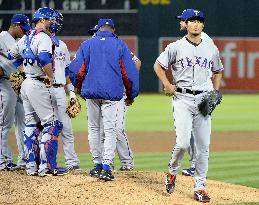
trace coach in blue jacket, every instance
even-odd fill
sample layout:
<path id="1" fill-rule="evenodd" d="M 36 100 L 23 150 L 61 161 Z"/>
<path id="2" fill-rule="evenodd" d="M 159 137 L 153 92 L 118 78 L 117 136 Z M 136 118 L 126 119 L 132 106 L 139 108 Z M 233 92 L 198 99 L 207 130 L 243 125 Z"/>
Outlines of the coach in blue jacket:
<path id="1" fill-rule="evenodd" d="M 106 181 L 114 180 L 114 177 L 112 173 L 112 166 L 115 155 L 116 143 L 116 126 L 118 107 L 118 102 L 122 99 L 125 87 L 127 97 L 126 102 L 129 106 L 130 105 L 139 92 L 139 74 L 135 64 L 132 58 L 131 53 L 127 45 L 116 36 L 114 26 L 112 19 L 100 19 L 98 22 L 98 31 L 95 37 L 83 42 L 78 50 L 74 59 L 70 64 L 69 69 L 75 76 L 74 86 L 78 89 L 82 96 L 87 99 L 88 125 L 88 137 L 90 148 L 95 166 L 90 172 L 91 176 L 100 178 Z M 101 115 L 103 118 L 104 130 L 105 134 L 104 143 L 104 147 L 103 154 L 101 151 L 100 138 L 100 125 Z"/>

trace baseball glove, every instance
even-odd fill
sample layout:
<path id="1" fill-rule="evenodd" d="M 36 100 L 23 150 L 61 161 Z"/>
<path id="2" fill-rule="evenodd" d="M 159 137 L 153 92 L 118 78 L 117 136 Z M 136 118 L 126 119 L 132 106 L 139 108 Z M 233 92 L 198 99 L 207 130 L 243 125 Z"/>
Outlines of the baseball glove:
<path id="1" fill-rule="evenodd" d="M 211 114 L 214 110 L 216 107 L 216 106 L 220 104 L 222 99 L 222 95 L 218 90 L 214 90 L 209 92 L 205 95 L 201 102 L 198 106 L 198 108 L 200 112 L 204 117 Z"/>
<path id="2" fill-rule="evenodd" d="M 22 82 L 24 81 L 26 77 L 25 78 L 25 73 L 21 71 L 16 71 L 18 72 L 11 73 L 9 79 L 11 83 L 11 86 L 17 95 L 19 95 L 21 87 Z"/>
<path id="3" fill-rule="evenodd" d="M 76 98 L 71 98 L 68 104 L 68 106 L 66 110 L 66 112 L 69 116 L 70 118 L 74 118 L 80 113 L 81 109 L 81 104 L 80 104 L 78 99 Z"/>

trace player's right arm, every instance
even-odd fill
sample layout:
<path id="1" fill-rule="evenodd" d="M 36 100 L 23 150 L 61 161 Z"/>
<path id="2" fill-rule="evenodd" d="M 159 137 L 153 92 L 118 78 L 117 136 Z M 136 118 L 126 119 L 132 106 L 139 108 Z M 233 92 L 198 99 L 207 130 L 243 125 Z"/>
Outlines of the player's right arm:
<path id="1" fill-rule="evenodd" d="M 85 78 L 85 77 L 87 74 L 87 61 L 89 61 L 89 46 L 88 41 L 86 41 L 81 44 L 74 57 L 69 66 L 69 70 L 68 68 L 69 73 L 68 74 L 72 83 L 75 88 L 77 92 L 80 92 L 82 87 L 82 83 Z"/>
<path id="2" fill-rule="evenodd" d="M 133 99 L 138 96 L 139 90 L 139 73 L 135 63 L 132 58 L 131 52 L 125 43 L 123 43 L 122 55 L 121 56 L 119 60 L 122 76 L 123 81 L 126 92 L 127 100 L 133 102 Z"/>
<path id="3" fill-rule="evenodd" d="M 156 74 L 161 81 L 164 87 L 164 91 L 166 96 L 169 96 L 176 95 L 176 86 L 171 83 L 168 79 L 166 75 L 166 70 L 168 69 L 168 65 L 173 64 L 171 63 L 175 61 L 175 53 L 172 44 L 169 44 L 165 49 L 165 51 L 161 53 L 159 57 L 157 59 L 154 65 L 154 70 Z"/>
<path id="4" fill-rule="evenodd" d="M 176 86 L 170 83 L 166 75 L 165 70 L 159 63 L 155 62 L 154 66 L 154 70 L 156 73 L 156 74 L 161 81 L 164 87 L 164 91 L 166 96 L 171 96 L 177 94 L 175 93 L 176 91 Z"/>

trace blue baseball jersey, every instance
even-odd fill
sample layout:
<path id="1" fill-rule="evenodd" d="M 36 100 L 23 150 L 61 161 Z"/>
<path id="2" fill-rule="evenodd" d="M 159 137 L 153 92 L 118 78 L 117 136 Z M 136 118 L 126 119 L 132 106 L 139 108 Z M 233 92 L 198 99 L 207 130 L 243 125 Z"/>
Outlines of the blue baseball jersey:
<path id="1" fill-rule="evenodd" d="M 98 31 L 96 36 L 82 43 L 69 67 L 69 70 L 76 75 L 73 83 L 78 89 L 78 84 L 81 83 L 81 95 L 88 99 L 120 100 L 123 96 L 125 86 L 127 98 L 133 99 L 139 94 L 139 74 L 129 49 L 125 43 L 117 38 L 116 34 L 109 32 L 102 32 Z"/>

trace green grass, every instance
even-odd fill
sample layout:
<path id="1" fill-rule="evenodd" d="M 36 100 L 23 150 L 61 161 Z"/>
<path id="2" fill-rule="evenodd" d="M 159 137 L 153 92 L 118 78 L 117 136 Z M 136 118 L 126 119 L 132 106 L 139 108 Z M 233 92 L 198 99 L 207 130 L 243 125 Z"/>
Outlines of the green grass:
<path id="1" fill-rule="evenodd" d="M 212 131 L 259 131 L 259 94 L 224 94 L 222 103 L 216 109 L 213 114 L 212 127 Z M 171 98 L 167 97 L 162 94 L 140 94 L 128 111 L 126 125 L 127 131 L 145 132 L 160 131 L 165 132 L 173 130 L 173 118 L 172 113 Z M 73 119 L 73 127 L 76 132 L 87 132 L 87 118 L 85 101 L 82 100 L 83 111 L 77 118 Z"/>

